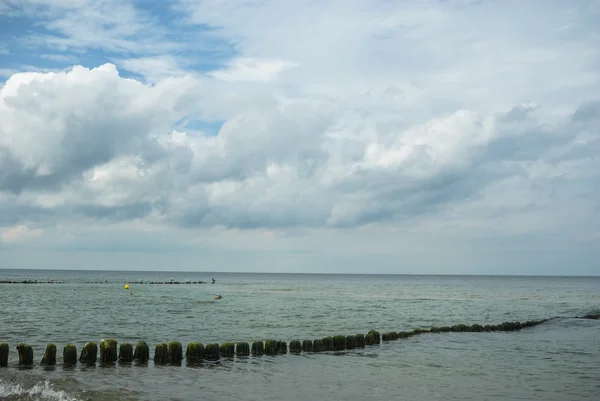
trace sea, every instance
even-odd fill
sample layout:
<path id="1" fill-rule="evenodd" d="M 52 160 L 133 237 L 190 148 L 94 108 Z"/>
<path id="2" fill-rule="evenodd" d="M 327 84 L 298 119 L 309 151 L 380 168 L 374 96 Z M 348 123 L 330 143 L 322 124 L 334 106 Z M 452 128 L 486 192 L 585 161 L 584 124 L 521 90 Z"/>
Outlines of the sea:
<path id="1" fill-rule="evenodd" d="M 189 272 L 7 270 L 0 270 L 0 281 L 54 280 L 54 284 L 0 284 L 0 341 L 10 344 L 9 367 L 0 368 L 0 400 L 98 401 L 237 400 L 349 400 L 483 400 L 600 401 L 600 320 L 580 319 L 582 315 L 600 311 L 600 277 L 451 276 L 409 275 L 251 274 L 245 273 Z M 543 324 L 513 332 L 429 333 L 346 351 L 224 358 L 214 363 L 170 365 L 127 363 L 63 366 L 61 353 L 65 344 L 76 344 L 78 354 L 86 342 L 112 338 L 121 343 L 147 341 L 153 358 L 155 344 L 179 340 L 184 348 L 189 342 L 216 343 L 273 339 L 283 341 L 323 338 L 327 336 L 364 334 L 373 329 L 381 333 L 459 324 L 488 324 L 547 319 Z M 19 367 L 16 346 L 21 341 L 34 347 L 34 367 Z M 48 343 L 57 344 L 57 366 L 47 367 L 39 364 Z M 151 281 L 206 282 L 201 284 L 146 284 Z"/>

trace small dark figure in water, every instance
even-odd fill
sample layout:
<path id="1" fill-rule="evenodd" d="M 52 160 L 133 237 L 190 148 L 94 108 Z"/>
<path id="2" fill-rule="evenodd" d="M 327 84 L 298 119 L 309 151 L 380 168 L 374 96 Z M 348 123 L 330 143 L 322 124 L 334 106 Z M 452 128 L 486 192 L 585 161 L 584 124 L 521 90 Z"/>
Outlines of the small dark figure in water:
<path id="1" fill-rule="evenodd" d="M 215 284 L 215 280 L 216 279 L 212 278 L 212 284 Z"/>

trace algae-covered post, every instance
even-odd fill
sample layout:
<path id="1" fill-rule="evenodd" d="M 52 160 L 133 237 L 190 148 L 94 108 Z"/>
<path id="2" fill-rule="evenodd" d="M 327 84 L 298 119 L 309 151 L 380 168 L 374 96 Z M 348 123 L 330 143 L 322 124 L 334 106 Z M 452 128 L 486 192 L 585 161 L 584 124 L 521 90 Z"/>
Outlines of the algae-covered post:
<path id="1" fill-rule="evenodd" d="M 302 343 L 302 350 L 305 352 L 313 352 L 314 350 L 314 344 L 313 340 L 303 340 Z"/>
<path id="2" fill-rule="evenodd" d="M 286 354 L 287 352 L 287 343 L 284 341 L 279 341 L 278 344 L 278 354 Z"/>
<path id="3" fill-rule="evenodd" d="M 227 342 L 220 345 L 220 355 L 223 357 L 233 357 L 235 354 L 235 344 L 233 343 Z"/>
<path id="4" fill-rule="evenodd" d="M 9 345 L 6 343 L 0 343 L 0 367 L 7 367 L 8 363 L 9 349 Z"/>
<path id="5" fill-rule="evenodd" d="M 199 362 L 204 359 L 205 353 L 205 349 L 203 344 L 199 342 L 192 342 L 187 345 L 186 352 L 186 360 L 190 363 Z"/>
<path id="6" fill-rule="evenodd" d="M 366 342 L 364 334 L 360 333 L 355 335 L 355 346 L 358 348 L 364 348 L 366 344 Z"/>
<path id="7" fill-rule="evenodd" d="M 264 346 L 264 354 L 267 355 L 275 355 L 277 352 L 278 346 L 278 342 L 275 340 L 270 339 L 265 341 Z"/>
<path id="8" fill-rule="evenodd" d="M 89 365 L 97 363 L 98 345 L 94 342 L 87 342 L 83 347 L 79 358 L 79 362 L 85 364 L 89 364 Z"/>
<path id="9" fill-rule="evenodd" d="M 69 365 L 75 365 L 77 362 L 77 349 L 75 345 L 71 344 L 68 344 L 64 346 L 63 353 L 63 364 L 68 366 Z"/>
<path id="10" fill-rule="evenodd" d="M 140 363 L 146 363 L 149 359 L 149 347 L 145 341 L 139 341 L 136 346 L 133 357 L 135 361 L 136 361 Z"/>
<path id="11" fill-rule="evenodd" d="M 333 338 L 332 336 L 328 336 L 324 338 L 323 339 L 323 347 L 324 351 L 331 351 L 334 349 L 333 342 Z"/>
<path id="12" fill-rule="evenodd" d="M 117 361 L 118 357 L 117 350 L 117 341 L 113 339 L 109 339 L 100 341 L 100 363 L 109 363 Z"/>
<path id="13" fill-rule="evenodd" d="M 121 343 L 119 349 L 119 354 L 118 358 L 120 362 L 132 362 L 133 360 L 133 348 L 132 344 L 128 343 Z"/>
<path id="14" fill-rule="evenodd" d="M 41 365 L 54 366 L 56 363 L 56 354 L 57 350 L 55 345 L 50 343 L 49 345 L 48 343 L 43 357 L 41 361 Z"/>
<path id="15" fill-rule="evenodd" d="M 290 353 L 292 353 L 296 354 L 301 353 L 302 349 L 302 345 L 300 340 L 292 340 L 291 342 L 290 340 L 289 349 Z"/>
<path id="16" fill-rule="evenodd" d="M 371 345 L 375 345 L 380 344 L 381 337 L 379 332 L 375 330 L 370 330 L 367 334 L 372 336 L 372 341 Z"/>
<path id="17" fill-rule="evenodd" d="M 252 343 L 252 347 L 251 349 L 252 355 L 256 356 L 263 355 L 264 353 L 264 343 L 261 341 L 255 341 Z"/>
<path id="18" fill-rule="evenodd" d="M 168 349 L 167 344 L 163 343 L 159 344 L 157 344 L 155 348 L 154 361 L 155 364 L 163 364 L 167 362 L 167 351 Z"/>
<path id="19" fill-rule="evenodd" d="M 238 342 L 236 345 L 236 355 L 239 356 L 249 356 L 250 354 L 250 347 L 249 343 L 245 342 Z"/>
<path id="20" fill-rule="evenodd" d="M 333 337 L 333 349 L 337 351 L 346 349 L 346 336 L 340 335 Z"/>
<path id="21" fill-rule="evenodd" d="M 346 336 L 346 348 L 350 350 L 355 348 L 355 336 L 351 335 L 347 335 L 349 336 Z"/>
<path id="22" fill-rule="evenodd" d="M 19 365 L 23 365 L 28 366 L 33 365 L 33 350 L 31 346 L 27 344 L 23 343 L 18 343 L 20 344 L 17 344 L 16 348 L 18 352 L 19 360 Z"/>
<path id="23" fill-rule="evenodd" d="M 176 341 L 171 341 L 168 346 L 168 348 L 169 360 L 174 364 L 178 364 L 182 362 L 183 356 L 182 344 L 180 342 Z"/>
<path id="24" fill-rule="evenodd" d="M 210 343 L 212 344 L 207 344 L 205 348 L 205 358 L 208 360 L 219 360 L 220 358 L 220 347 L 218 343 Z"/>

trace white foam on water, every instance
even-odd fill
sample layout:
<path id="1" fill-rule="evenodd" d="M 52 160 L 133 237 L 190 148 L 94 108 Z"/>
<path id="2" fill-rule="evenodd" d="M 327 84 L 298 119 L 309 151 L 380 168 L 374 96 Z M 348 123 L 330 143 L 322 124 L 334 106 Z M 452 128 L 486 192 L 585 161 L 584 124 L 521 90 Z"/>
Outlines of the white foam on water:
<path id="1" fill-rule="evenodd" d="M 37 401 L 80 401 L 80 399 L 68 395 L 65 391 L 54 389 L 52 385 L 48 380 L 36 383 L 35 385 L 29 388 L 26 387 L 21 384 L 8 383 L 0 379 L 0 398 L 3 399 L 6 397 L 24 396 L 26 400 Z"/>

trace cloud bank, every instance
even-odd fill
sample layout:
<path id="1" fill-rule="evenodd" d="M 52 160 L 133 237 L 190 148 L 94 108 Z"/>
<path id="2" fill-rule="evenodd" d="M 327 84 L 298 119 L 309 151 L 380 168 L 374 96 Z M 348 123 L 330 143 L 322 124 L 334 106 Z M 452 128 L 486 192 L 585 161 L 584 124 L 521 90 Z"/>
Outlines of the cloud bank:
<path id="1" fill-rule="evenodd" d="M 172 21 L 161 25 L 134 2 L 121 5 L 127 12 L 113 14 L 109 31 L 95 4 L 81 0 L 43 4 L 45 31 L 28 38 L 40 49 L 40 60 L 64 63 L 57 69 L 44 65 L 9 74 L 0 91 L 0 250 L 15 264 L 22 258 L 21 237 L 53 253 L 175 250 L 200 259 L 235 251 L 237 259 L 227 255 L 225 270 L 245 270 L 240 262 L 262 252 L 248 268 L 273 271 L 304 271 L 303 264 L 309 259 L 315 272 L 336 264 L 332 271 L 433 272 L 600 273 L 593 261 L 597 255 L 600 188 L 600 114 L 599 33 L 591 17 L 599 13 L 597 2 L 578 7 L 550 1 L 547 15 L 537 15 L 535 4 L 452 1 L 446 2 L 298 2 L 293 5 L 267 1 L 249 3 L 178 1 L 170 9 Z M 53 58 L 50 48 L 108 51 L 110 61 L 95 62 L 75 53 Z M 213 43 L 216 54 L 229 41 L 232 51 L 223 59 L 213 54 L 214 65 L 189 56 Z M 166 32 L 176 21 L 181 31 L 204 39 L 204 45 L 174 40 Z M 0 8 L 22 16 L 43 6 L 31 0 L 22 8 L 8 1 Z M 65 8 L 86 19 L 71 27 L 58 11 Z M 93 34 L 84 24 L 100 27 Z"/>

